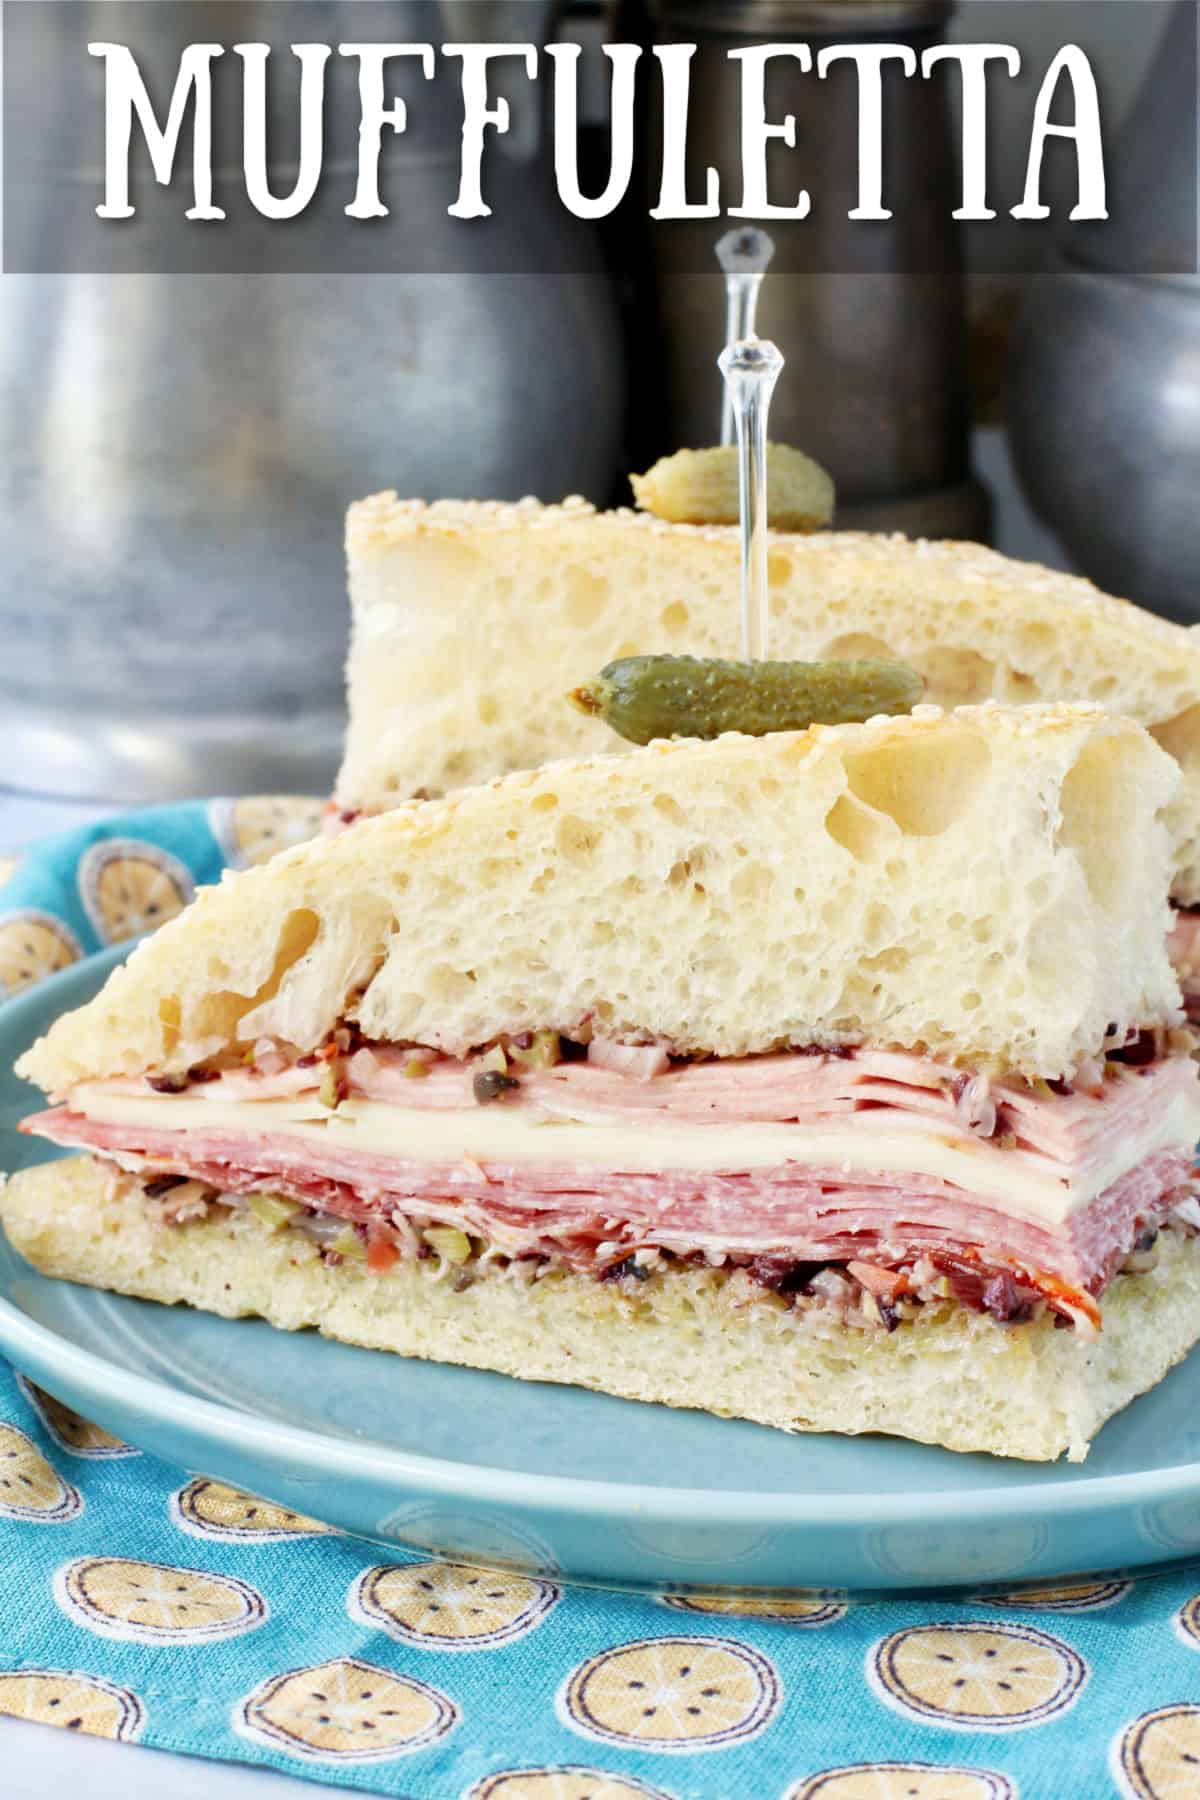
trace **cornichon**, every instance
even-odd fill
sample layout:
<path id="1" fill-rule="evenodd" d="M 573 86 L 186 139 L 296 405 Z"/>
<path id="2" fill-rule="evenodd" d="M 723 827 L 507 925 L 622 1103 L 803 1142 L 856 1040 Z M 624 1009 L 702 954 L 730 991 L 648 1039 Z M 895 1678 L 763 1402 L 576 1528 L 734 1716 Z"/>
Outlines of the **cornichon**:
<path id="1" fill-rule="evenodd" d="M 739 453 L 735 445 L 694 450 L 682 450 L 661 459 L 643 475 L 630 476 L 638 507 L 668 521 L 701 524 L 736 524 L 740 518 Z M 788 445 L 769 444 L 767 464 L 767 511 L 773 530 L 810 533 L 830 524 L 834 511 L 835 493 L 833 481 L 825 470 L 804 453 Z"/>
<path id="2" fill-rule="evenodd" d="M 806 728 L 812 724 L 862 721 L 878 714 L 907 713 L 920 698 L 924 685 L 919 673 L 903 663 L 872 659 L 806 663 L 785 661 L 741 662 L 667 655 L 648 655 L 617 659 L 567 697 L 582 711 L 602 718 L 622 737 L 639 745 L 670 737 L 714 738 L 731 730 L 751 735 Z"/>

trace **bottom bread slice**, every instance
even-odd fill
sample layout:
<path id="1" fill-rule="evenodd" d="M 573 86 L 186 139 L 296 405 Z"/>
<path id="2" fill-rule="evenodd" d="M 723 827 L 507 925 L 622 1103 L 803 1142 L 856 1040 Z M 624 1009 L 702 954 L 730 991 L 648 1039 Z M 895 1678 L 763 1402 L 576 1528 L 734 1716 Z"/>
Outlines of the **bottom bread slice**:
<path id="1" fill-rule="evenodd" d="M 847 1326 L 821 1310 L 792 1308 L 738 1272 L 688 1266 L 623 1284 L 557 1270 L 527 1282 L 497 1269 L 456 1288 L 454 1267 L 437 1259 L 403 1263 L 380 1275 L 351 1260 L 328 1263 L 315 1244 L 292 1228 L 270 1229 L 253 1211 L 218 1209 L 187 1225 L 163 1224 L 135 1178 L 90 1158 L 72 1158 L 23 1171 L 0 1188 L 0 1216 L 12 1246 L 42 1273 L 164 1303 L 181 1303 L 229 1317 L 258 1315 L 283 1330 L 310 1328 L 352 1344 L 751 1420 L 790 1431 L 883 1432 L 945 1447 L 1033 1460 L 1082 1459 L 1103 1421 L 1157 1383 L 1200 1337 L 1200 1238 L 1164 1230 L 1157 1267 L 1116 1277 L 1103 1296 L 1103 1329 L 1097 1341 L 1055 1326 L 1052 1316 L 1005 1326 L 952 1300 L 930 1304 L 891 1332 Z"/>

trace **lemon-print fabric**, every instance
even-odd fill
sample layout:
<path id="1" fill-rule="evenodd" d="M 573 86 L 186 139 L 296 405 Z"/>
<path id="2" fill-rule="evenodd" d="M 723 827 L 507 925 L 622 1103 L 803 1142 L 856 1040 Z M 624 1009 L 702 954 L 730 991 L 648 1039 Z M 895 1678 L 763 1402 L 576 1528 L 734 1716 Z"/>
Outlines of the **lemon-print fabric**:
<path id="1" fill-rule="evenodd" d="M 686 1546 L 689 1581 L 677 1594 L 644 1598 L 569 1588 L 551 1568 L 491 1574 L 431 1551 L 360 1543 L 281 1503 L 234 1489 L 213 1472 L 176 1469 L 78 1414 L 0 1362 L 0 1715 L 135 1744 L 271 1767 L 339 1789 L 418 1800 L 1200 1800 L 1200 1567 L 1135 1581 L 1100 1574 L 1012 1591 L 998 1579 L 961 1595 L 864 1600 L 834 1590 L 767 1599 L 711 1592 L 704 1579 L 711 1546 L 699 1526 Z M 26 849 L 0 880 L 0 1004 L 70 962 L 163 921 L 227 866 L 255 863 L 320 828 L 319 802 L 268 797 L 145 810 Z M 537 1546 L 497 1541 L 497 1556 L 538 1562 Z M 1195 1543 L 1194 1503 L 1186 1501 L 1179 1542 Z M 394 1521 L 414 1546 L 423 1541 L 417 1516 Z M 939 1539 L 931 1530 L 927 1575 L 936 1580 Z M 1164 1557 L 1180 1551 L 1164 1531 Z"/>
<path id="2" fill-rule="evenodd" d="M 184 908 L 198 886 L 218 881 L 224 868 L 248 866 L 319 832 L 323 807 L 317 799 L 293 796 L 255 796 L 150 808 L 61 834 L 0 860 L 0 1003 L 86 955 L 156 929 Z"/>

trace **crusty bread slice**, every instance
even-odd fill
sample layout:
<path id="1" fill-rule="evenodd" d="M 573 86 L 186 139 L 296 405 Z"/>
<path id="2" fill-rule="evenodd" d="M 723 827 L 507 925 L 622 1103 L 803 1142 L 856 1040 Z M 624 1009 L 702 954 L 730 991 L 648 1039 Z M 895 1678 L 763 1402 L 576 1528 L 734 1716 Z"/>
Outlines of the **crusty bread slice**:
<path id="1" fill-rule="evenodd" d="M 76 1158 L 25 1170 L 0 1190 L 0 1219 L 14 1247 L 43 1273 L 160 1302 L 182 1302 L 228 1317 L 257 1315 L 286 1330 L 310 1327 L 348 1343 L 753 1420 L 790 1431 L 885 1432 L 947 1447 L 1034 1460 L 1081 1459 L 1102 1422 L 1161 1379 L 1200 1336 L 1200 1241 L 1164 1232 L 1158 1266 L 1147 1273 L 1117 1276 L 1104 1296 L 1104 1328 L 1098 1343 L 1055 1327 L 1052 1316 L 1009 1328 L 953 1302 L 931 1304 L 891 1333 L 841 1326 L 819 1311 L 792 1311 L 738 1273 L 696 1268 L 653 1275 L 630 1291 L 560 1271 L 527 1285 L 495 1273 L 456 1293 L 440 1262 L 403 1263 L 380 1276 L 353 1262 L 328 1267 L 313 1244 L 292 1230 L 270 1230 L 246 1209 L 182 1226 L 162 1225 L 147 1206 L 137 1180 L 95 1160 Z"/>
<path id="2" fill-rule="evenodd" d="M 20 1072 L 56 1094 L 91 1076 L 185 1070 L 265 1036 L 307 1052 L 347 1017 L 370 1038 L 463 1053 L 502 1034 L 541 1028 L 667 1041 L 681 1052 L 734 1056 L 820 1042 L 878 1042 L 1052 1079 L 1075 1069 L 1115 1027 L 1178 1019 L 1179 989 L 1166 954 L 1167 836 L 1160 817 L 1179 775 L 1142 728 L 1097 709 L 987 707 L 767 736 L 655 744 L 626 757 L 557 764 L 380 816 L 225 879 L 139 947 L 88 1006 L 60 1018 L 20 1062 Z"/>
<path id="3" fill-rule="evenodd" d="M 406 501 L 381 493 L 350 508 L 347 533 L 353 636 L 348 668 L 350 723 L 336 801 L 346 811 L 380 811 L 418 793 L 437 792 L 565 755 L 620 751 L 624 746 L 606 727 L 559 704 L 560 696 L 617 656 L 643 651 L 741 656 L 737 529 L 673 524 L 627 511 L 596 513 L 590 506 Z M 926 679 L 928 700 L 947 706 L 979 701 L 1094 700 L 1149 727 L 1183 766 L 1186 778 L 1174 806 L 1175 896 L 1184 904 L 1200 902 L 1200 632 L 1165 622 L 1078 579 L 1006 558 L 980 546 L 853 533 L 776 534 L 770 544 L 771 655 L 787 659 L 889 654 L 913 664 Z"/>

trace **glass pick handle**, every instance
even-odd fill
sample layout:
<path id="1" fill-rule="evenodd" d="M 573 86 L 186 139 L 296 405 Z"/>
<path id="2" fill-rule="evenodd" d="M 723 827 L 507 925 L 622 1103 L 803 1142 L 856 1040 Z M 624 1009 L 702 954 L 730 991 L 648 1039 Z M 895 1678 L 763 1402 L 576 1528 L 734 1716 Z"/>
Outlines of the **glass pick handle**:
<path id="1" fill-rule="evenodd" d="M 775 344 L 753 337 L 726 347 L 718 360 L 735 422 L 739 455 L 739 487 L 741 542 L 743 643 L 745 660 L 763 660 L 768 656 L 769 602 L 767 575 L 767 423 L 771 397 L 785 360 Z"/>
<path id="2" fill-rule="evenodd" d="M 716 256 L 725 275 L 727 301 L 725 342 L 728 347 L 755 335 L 757 304 L 763 276 L 768 268 L 775 252 L 774 240 L 765 232 L 752 227 L 728 231 L 716 243 Z M 720 443 L 726 446 L 734 441 L 735 424 L 729 394 L 727 388 L 723 396 Z"/>

